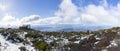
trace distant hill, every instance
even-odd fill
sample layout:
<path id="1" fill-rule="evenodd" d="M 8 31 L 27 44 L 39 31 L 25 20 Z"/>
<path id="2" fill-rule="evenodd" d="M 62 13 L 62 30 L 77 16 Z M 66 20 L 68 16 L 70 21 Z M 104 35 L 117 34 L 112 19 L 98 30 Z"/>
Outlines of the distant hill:
<path id="1" fill-rule="evenodd" d="M 72 24 L 58 24 L 56 25 L 47 25 L 33 26 L 32 28 L 37 30 L 44 31 L 51 31 L 49 32 L 54 31 L 69 31 L 67 32 L 72 31 L 83 31 L 92 30 L 90 31 L 95 30 L 103 29 L 110 28 L 113 26 L 101 25 L 86 25 Z"/>
<path id="2" fill-rule="evenodd" d="M 19 27 L 19 29 L 9 28 L 0 28 L 0 51 L 105 51 L 103 50 L 108 51 L 120 51 L 120 27 L 115 27 L 107 29 L 101 29 L 96 31 L 76 32 L 44 32 L 37 30 L 32 29 L 27 26 L 28 27 L 24 26 L 20 26 L 22 27 Z M 63 30 L 70 31 L 72 30 L 71 27 L 70 28 L 68 24 L 67 26 L 66 24 L 65 29 L 61 29 Z M 94 28 L 102 28 L 102 26 L 97 26 Z M 82 26 L 84 27 L 81 27 L 82 30 L 83 30 L 82 28 L 87 28 L 87 27 Z M 90 28 L 95 27 L 93 26 L 89 27 L 88 28 Z M 79 25 L 78 28 L 76 25 L 76 29 L 77 28 L 79 29 Z M 47 26 L 46 29 L 48 28 Z M 63 26 L 62 24 L 61 26 Z M 57 28 L 56 26 L 55 28 Z M 44 27 L 43 28 L 44 30 Z"/>

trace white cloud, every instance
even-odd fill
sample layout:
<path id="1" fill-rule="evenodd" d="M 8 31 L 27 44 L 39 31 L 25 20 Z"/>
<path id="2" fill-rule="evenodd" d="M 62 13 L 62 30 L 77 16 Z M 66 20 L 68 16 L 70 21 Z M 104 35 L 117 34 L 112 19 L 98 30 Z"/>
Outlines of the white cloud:
<path id="1" fill-rule="evenodd" d="M 10 16 L 5 16 L 0 23 L 1 24 L 3 23 L 5 25 L 9 25 L 7 24 L 14 25 L 29 24 L 35 25 L 48 24 L 82 24 L 80 25 L 85 24 L 92 24 L 101 25 L 99 24 L 104 25 L 112 25 L 117 26 L 115 25 L 120 25 L 119 20 L 120 20 L 119 16 L 120 18 L 120 5 L 118 2 L 117 6 L 110 6 L 110 8 L 105 8 L 108 7 L 108 4 L 106 0 L 103 0 L 102 3 L 104 3 L 97 6 L 92 4 L 87 5 L 89 6 L 81 7 L 81 9 L 78 5 L 77 7 L 73 2 L 72 4 L 72 0 L 62 0 L 61 4 L 59 6 L 59 11 L 58 9 L 55 13 L 55 16 L 51 17 L 43 18 L 39 16 L 41 15 L 32 15 L 25 17 L 24 17 L 20 19 Z"/>
<path id="2" fill-rule="evenodd" d="M 91 21 L 97 23 L 97 24 L 114 24 L 115 25 L 118 24 L 119 21 L 118 20 L 114 15 L 112 15 L 112 13 L 110 12 L 110 10 L 106 10 L 103 6 L 88 5 L 87 7 L 85 7 L 84 12 L 81 15 L 84 14 L 85 16 L 87 16 L 87 17 L 84 17 L 84 18 L 86 18 L 86 19 L 83 19 L 89 22 Z M 88 17 L 87 15 L 89 15 Z M 95 19 L 96 21 L 94 21 Z M 116 11 L 116 12 L 118 12 Z M 82 16 L 83 17 L 83 16 Z"/>
<path id="3" fill-rule="evenodd" d="M 41 17 L 38 15 L 31 15 L 27 17 L 23 17 L 20 21 L 22 22 L 20 23 L 31 22 L 39 19 Z"/>
<path id="4" fill-rule="evenodd" d="M 15 21 L 16 19 L 16 18 L 9 15 L 5 15 L 7 16 L 3 17 L 2 21 L 7 21 L 7 22 L 11 21 Z"/>
<path id="5" fill-rule="evenodd" d="M 0 22 L 0 26 L 3 27 L 8 27 L 15 26 L 19 26 L 20 24 L 19 19 L 16 18 L 9 15 L 5 15 L 1 20 Z"/>
<path id="6" fill-rule="evenodd" d="M 24 17 L 21 19 L 20 18 L 20 22 L 22 25 L 25 24 L 37 25 L 46 24 L 55 24 L 63 22 L 61 21 L 63 20 L 59 17 L 52 17 L 42 18 L 41 19 L 39 15 L 30 15 L 32 16 Z"/>
<path id="7" fill-rule="evenodd" d="M 94 22 L 94 24 L 98 23 L 98 20 L 95 16 L 87 14 L 81 14 L 82 19 L 81 17 L 81 19 L 83 24 L 93 24 Z"/>
<path id="8" fill-rule="evenodd" d="M 7 7 L 8 6 L 4 5 L 0 4 L 0 9 L 1 11 L 5 11 Z"/>
<path id="9" fill-rule="evenodd" d="M 39 20 L 38 22 L 41 24 L 58 24 L 62 22 L 62 19 L 59 17 L 50 17 L 48 18 L 44 18 Z"/>
<path id="10" fill-rule="evenodd" d="M 11 4 L 10 4 L 12 0 L 0 0 L 0 12 L 6 12 L 6 10 L 8 10 Z"/>
<path id="11" fill-rule="evenodd" d="M 63 23 L 73 23 L 73 19 L 78 16 L 78 10 L 77 6 L 72 3 L 72 0 L 62 0 L 62 2 L 59 7 L 60 9 L 54 14 L 58 17 L 62 17 L 63 19 Z"/>
<path id="12" fill-rule="evenodd" d="M 108 5 L 107 0 L 101 0 L 100 4 L 104 7 L 108 7 Z"/>
<path id="13" fill-rule="evenodd" d="M 118 3 L 116 7 L 111 7 L 110 11 L 109 11 L 111 15 L 115 16 L 116 17 L 120 17 L 120 3 Z"/>
<path id="14" fill-rule="evenodd" d="M 82 7 L 79 9 L 80 8 L 73 3 L 72 4 L 72 0 L 62 0 L 62 2 L 59 7 L 60 8 L 56 13 L 57 17 L 62 17 L 63 18 L 62 22 L 63 21 L 62 23 L 70 23 L 75 24 L 73 23 L 78 24 L 97 24 L 95 25 L 99 24 L 103 24 L 114 25 L 118 25 L 119 24 L 119 20 L 120 19 L 116 18 L 115 14 L 116 15 L 118 16 L 119 14 L 120 16 L 119 11 L 120 13 L 119 9 L 119 5 L 118 3 L 117 7 L 113 8 L 115 9 L 112 8 L 108 8 L 110 9 L 106 8 L 109 7 L 107 1 L 106 0 L 102 0 L 101 4 L 97 6 L 92 4 L 87 5 L 89 6 L 83 7 Z M 110 11 L 113 10 L 115 11 L 113 11 L 114 13 L 114 14 Z M 80 11 L 78 10 L 82 10 L 82 12 Z M 112 5 L 111 7 L 113 7 Z"/>

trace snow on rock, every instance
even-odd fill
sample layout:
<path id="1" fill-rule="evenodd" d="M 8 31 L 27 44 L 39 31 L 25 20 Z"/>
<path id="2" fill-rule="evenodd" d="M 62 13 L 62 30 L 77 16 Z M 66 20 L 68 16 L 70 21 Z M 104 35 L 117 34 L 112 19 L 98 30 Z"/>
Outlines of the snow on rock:
<path id="1" fill-rule="evenodd" d="M 32 48 L 30 45 L 26 46 L 25 46 L 28 51 L 36 51 L 33 46 Z"/>
<path id="2" fill-rule="evenodd" d="M 95 38 L 97 40 L 101 40 L 103 38 L 101 38 L 96 35 Z"/>
<path id="3" fill-rule="evenodd" d="M 3 36 L 0 35 L 0 51 L 20 51 L 19 48 L 20 47 L 16 45 L 9 42 L 5 40 Z"/>
<path id="4" fill-rule="evenodd" d="M 77 41 L 73 42 L 79 44 L 80 41 Z"/>
<path id="5" fill-rule="evenodd" d="M 22 51 L 18 48 L 23 47 L 27 48 L 26 49 L 26 50 L 31 51 L 37 51 L 34 49 L 35 48 L 30 45 L 23 45 L 23 43 L 17 43 L 15 44 L 8 41 L 6 41 L 6 40 L 1 34 L 0 36 L 0 51 Z"/>
<path id="6" fill-rule="evenodd" d="M 120 32 L 117 32 L 117 35 L 120 35 Z"/>
<path id="7" fill-rule="evenodd" d="M 109 51 L 107 49 L 103 49 L 102 51 Z"/>
<path id="8" fill-rule="evenodd" d="M 25 38 L 25 34 L 26 36 L 27 32 L 19 32 L 16 34 L 18 34 L 20 38 Z"/>
<path id="9" fill-rule="evenodd" d="M 93 44 L 97 44 L 101 41 L 98 41 Z"/>
<path id="10" fill-rule="evenodd" d="M 110 45 L 105 48 L 116 47 L 119 45 L 114 41 L 114 40 L 112 41 L 110 41 Z"/>
<path id="11" fill-rule="evenodd" d="M 65 39 L 64 37 L 63 41 L 66 45 L 67 44 L 69 43 L 68 39 Z"/>
<path id="12" fill-rule="evenodd" d="M 91 35 L 85 35 L 81 37 L 81 40 L 84 40 L 86 37 L 88 40 L 89 37 L 93 35 L 94 34 L 89 34 Z"/>

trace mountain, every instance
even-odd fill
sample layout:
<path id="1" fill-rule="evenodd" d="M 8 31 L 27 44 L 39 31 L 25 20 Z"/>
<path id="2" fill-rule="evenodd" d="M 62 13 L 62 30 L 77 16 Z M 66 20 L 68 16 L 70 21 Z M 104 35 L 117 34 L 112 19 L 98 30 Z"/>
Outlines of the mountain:
<path id="1" fill-rule="evenodd" d="M 108 29 L 93 31 L 89 32 L 90 31 L 84 32 L 43 32 L 29 28 L 29 29 L 27 28 L 26 30 L 26 27 L 22 27 L 22 29 L 6 28 L 8 29 L 4 28 L 0 28 L 0 51 L 105 51 L 103 50 L 108 51 L 120 51 L 119 46 L 120 48 L 120 27 L 115 27 Z"/>
<path id="2" fill-rule="evenodd" d="M 73 24 L 53 24 L 51 25 L 50 23 L 49 25 L 45 25 L 33 26 L 31 27 L 34 29 L 42 31 L 48 31 L 49 32 L 56 31 L 60 32 L 58 31 L 69 31 L 67 32 L 74 31 L 84 31 L 91 30 L 91 31 L 95 30 L 104 29 L 112 27 L 113 26 L 103 25 L 87 25 Z"/>

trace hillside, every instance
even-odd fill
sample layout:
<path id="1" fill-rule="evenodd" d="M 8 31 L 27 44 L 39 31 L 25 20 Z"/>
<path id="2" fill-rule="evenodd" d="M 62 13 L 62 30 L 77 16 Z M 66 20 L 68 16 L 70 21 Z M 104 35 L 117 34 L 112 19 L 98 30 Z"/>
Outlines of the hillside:
<path id="1" fill-rule="evenodd" d="M 5 28 L 0 28 L 0 51 L 120 51 L 119 46 L 120 48 L 120 27 L 112 27 L 114 28 L 99 30 L 95 31 L 91 31 L 81 32 L 83 31 L 77 32 L 63 32 L 65 31 L 61 32 L 44 32 L 31 29 L 21 29 Z"/>

